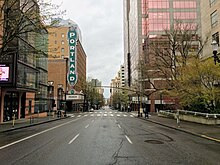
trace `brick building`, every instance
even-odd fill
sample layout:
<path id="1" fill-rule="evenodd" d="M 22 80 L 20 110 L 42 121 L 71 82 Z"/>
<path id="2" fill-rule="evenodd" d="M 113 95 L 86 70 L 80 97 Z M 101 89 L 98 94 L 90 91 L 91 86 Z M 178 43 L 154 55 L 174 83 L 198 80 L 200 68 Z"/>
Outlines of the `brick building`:
<path id="1" fill-rule="evenodd" d="M 59 25 L 52 27 L 48 29 L 49 33 L 49 44 L 48 48 L 49 52 L 48 69 L 48 82 L 52 82 L 53 90 L 53 95 L 52 97 L 55 101 L 55 105 L 54 110 L 61 109 L 65 109 L 63 103 L 67 105 L 66 106 L 67 110 L 79 110 L 82 108 L 83 100 L 82 88 L 86 81 L 86 54 L 83 48 L 82 43 L 80 31 L 78 27 L 75 23 L 70 20 L 60 20 Z M 71 87 L 69 83 L 67 74 L 69 73 L 70 63 L 71 60 L 69 54 L 70 54 L 68 37 L 68 33 L 71 27 L 76 27 L 78 36 L 76 47 L 76 57 L 74 61 L 76 61 L 76 66 L 77 80 L 75 85 Z M 74 89 L 74 94 L 70 92 Z"/>

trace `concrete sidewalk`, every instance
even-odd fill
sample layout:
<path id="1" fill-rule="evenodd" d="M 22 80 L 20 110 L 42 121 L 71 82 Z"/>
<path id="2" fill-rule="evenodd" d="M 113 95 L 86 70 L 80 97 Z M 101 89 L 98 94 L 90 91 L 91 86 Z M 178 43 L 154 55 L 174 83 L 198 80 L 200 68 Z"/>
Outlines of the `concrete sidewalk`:
<path id="1" fill-rule="evenodd" d="M 41 124 L 50 122 L 62 119 L 64 118 L 59 118 L 51 116 L 46 116 L 48 117 L 44 117 L 34 118 L 30 120 L 31 119 L 26 119 L 22 118 L 24 119 L 15 120 L 14 126 L 13 127 L 13 122 L 12 120 L 10 121 L 5 122 L 0 124 L 0 133 L 3 132 L 8 132 L 13 130 L 20 129 L 36 125 L 40 125 Z"/>
<path id="2" fill-rule="evenodd" d="M 144 114 L 142 115 L 144 116 L 139 118 L 150 122 L 151 122 L 168 127 L 174 129 L 188 133 L 204 138 L 215 141 L 220 143 L 220 125 L 206 125 L 197 123 L 182 121 L 179 122 L 179 127 L 176 120 L 171 118 L 162 117 L 158 116 L 155 112 L 155 114 L 150 114 L 149 118 L 145 118 Z M 137 114 L 136 115 L 137 117 Z"/>

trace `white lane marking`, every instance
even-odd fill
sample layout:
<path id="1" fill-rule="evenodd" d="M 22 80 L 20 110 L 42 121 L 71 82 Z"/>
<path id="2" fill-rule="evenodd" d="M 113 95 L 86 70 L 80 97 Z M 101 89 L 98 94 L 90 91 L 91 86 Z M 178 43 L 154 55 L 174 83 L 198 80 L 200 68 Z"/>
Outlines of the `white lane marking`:
<path id="1" fill-rule="evenodd" d="M 89 123 L 87 126 L 84 127 L 87 128 L 89 127 Z"/>
<path id="2" fill-rule="evenodd" d="M 76 116 L 79 117 L 81 117 L 81 115 Z"/>
<path id="3" fill-rule="evenodd" d="M 84 116 L 88 116 L 86 113 Z"/>
<path id="4" fill-rule="evenodd" d="M 121 130 L 121 127 L 118 123 L 118 126 Z"/>
<path id="5" fill-rule="evenodd" d="M 135 117 L 132 115 L 130 115 L 130 117 Z"/>
<path id="6" fill-rule="evenodd" d="M 128 116 L 124 114 L 123 116 L 125 117 Z"/>
<path id="7" fill-rule="evenodd" d="M 110 116 L 114 116 L 112 113 Z"/>
<path id="8" fill-rule="evenodd" d="M 13 142 L 6 145 L 0 147 L 0 150 L 11 146 L 13 145 L 29 139 L 42 134 L 55 129 L 68 124 L 75 121 L 79 120 L 80 119 L 76 119 L 71 121 L 70 121 L 56 126 L 45 130 L 40 132 L 24 138 Z"/>
<path id="9" fill-rule="evenodd" d="M 125 136 L 126 138 L 130 144 L 133 144 L 129 137 L 126 135 Z"/>
<path id="10" fill-rule="evenodd" d="M 97 114 L 97 116 L 102 116 L 99 114 Z"/>
<path id="11" fill-rule="evenodd" d="M 77 139 L 77 137 L 81 134 L 77 134 L 68 144 L 70 144 Z"/>
<path id="12" fill-rule="evenodd" d="M 92 116 L 94 116 L 94 114 L 89 115 Z"/>
<path id="13" fill-rule="evenodd" d="M 76 116 L 74 115 L 72 115 L 71 118 Z"/>
<path id="14" fill-rule="evenodd" d="M 104 114 L 105 117 L 107 117 L 107 114 Z"/>
<path id="15" fill-rule="evenodd" d="M 117 116 L 120 116 L 118 113 Z"/>

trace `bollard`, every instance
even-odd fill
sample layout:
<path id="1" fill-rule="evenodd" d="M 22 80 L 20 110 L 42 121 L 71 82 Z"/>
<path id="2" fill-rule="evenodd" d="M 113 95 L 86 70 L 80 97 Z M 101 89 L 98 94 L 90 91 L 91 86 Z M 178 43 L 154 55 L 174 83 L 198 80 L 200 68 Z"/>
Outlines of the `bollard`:
<path id="1" fill-rule="evenodd" d="M 13 114 L 13 118 L 12 127 L 14 127 L 15 123 L 15 114 Z"/>
<path id="2" fill-rule="evenodd" d="M 179 114 L 179 110 L 177 110 L 176 116 L 177 122 L 177 126 L 180 127 L 180 121 Z"/>

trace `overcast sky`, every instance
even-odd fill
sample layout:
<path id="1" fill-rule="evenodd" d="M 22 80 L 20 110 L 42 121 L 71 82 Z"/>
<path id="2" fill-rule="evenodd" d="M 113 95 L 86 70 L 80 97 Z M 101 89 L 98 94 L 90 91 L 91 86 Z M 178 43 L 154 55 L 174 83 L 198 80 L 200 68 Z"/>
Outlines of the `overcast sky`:
<path id="1" fill-rule="evenodd" d="M 120 68 L 120 65 L 123 64 L 123 15 L 123 0 L 62 0 L 62 5 L 60 0 L 52 0 L 52 3 L 56 4 L 61 4 L 61 8 L 62 10 L 66 10 L 66 14 L 63 19 L 70 19 L 76 22 L 81 30 L 82 36 L 82 44 L 86 53 L 87 57 L 87 77 L 97 78 L 102 81 L 102 85 L 110 85 L 111 79 L 115 77 Z M 105 97 L 109 97 L 109 89 L 105 89 Z"/>

